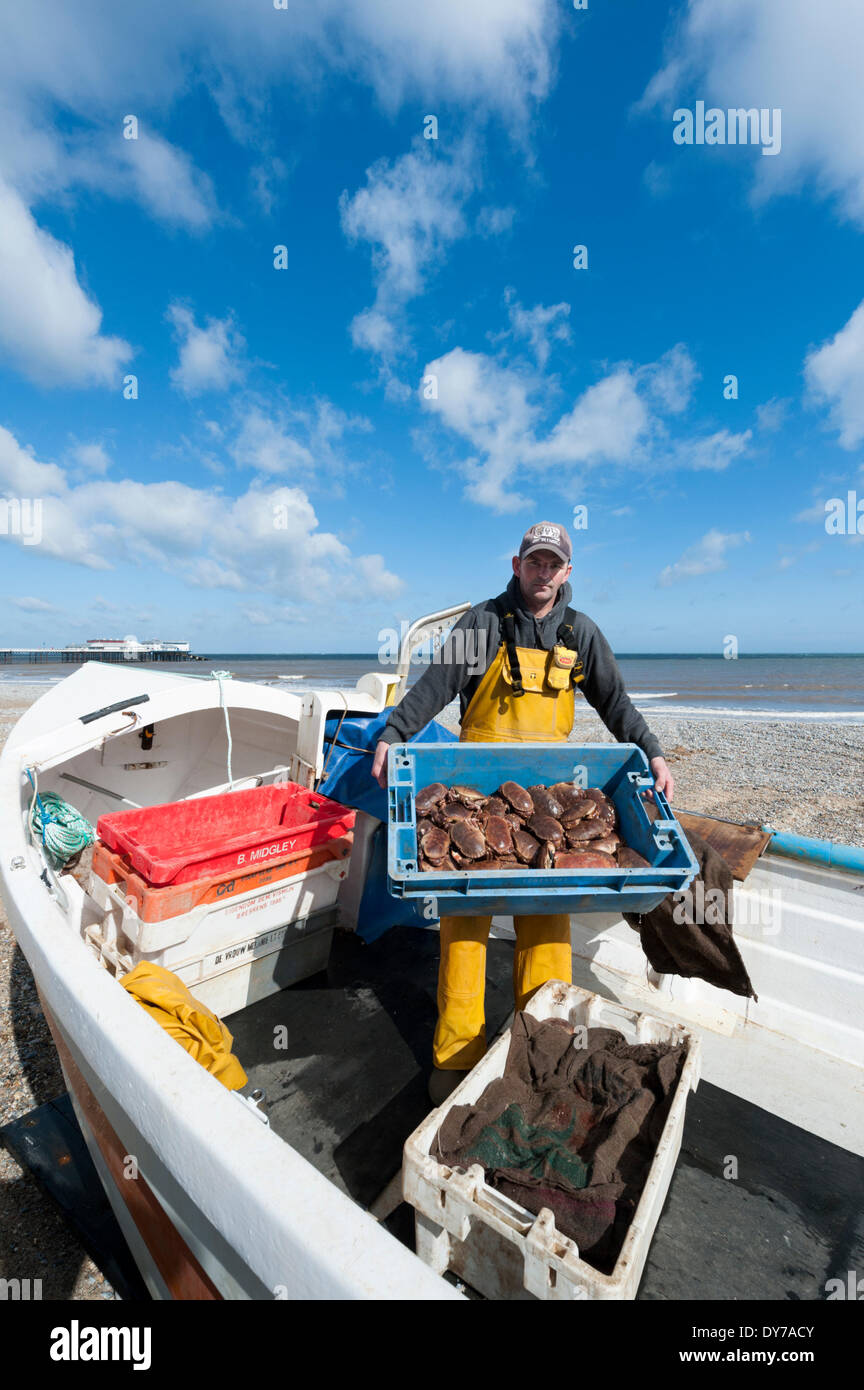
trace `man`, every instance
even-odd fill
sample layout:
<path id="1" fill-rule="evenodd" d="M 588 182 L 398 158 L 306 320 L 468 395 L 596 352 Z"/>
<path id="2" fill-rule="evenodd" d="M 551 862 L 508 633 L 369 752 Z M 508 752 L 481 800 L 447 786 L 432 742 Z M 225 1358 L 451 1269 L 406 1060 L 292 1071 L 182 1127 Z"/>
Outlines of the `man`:
<path id="1" fill-rule="evenodd" d="M 564 526 L 542 521 L 525 532 L 506 592 L 466 611 L 448 638 L 438 663 L 430 665 L 392 713 L 377 744 L 372 773 L 384 787 L 388 745 L 409 740 L 458 695 L 461 709 L 461 741 L 563 742 L 572 731 L 577 686 L 618 741 L 636 743 L 648 756 L 656 787 L 672 798 L 673 780 L 658 741 L 628 697 L 611 648 L 593 620 L 569 607 L 572 545 Z M 429 1090 L 434 1103 L 438 1105 L 485 1052 L 484 1004 L 486 944 L 491 923 L 489 916 L 441 917 L 441 953 L 438 990 L 439 1015 L 433 1043 L 434 1067 Z M 551 978 L 571 982 L 570 922 L 567 913 L 515 917 L 514 993 L 517 1010 L 523 1008 L 534 991 Z"/>

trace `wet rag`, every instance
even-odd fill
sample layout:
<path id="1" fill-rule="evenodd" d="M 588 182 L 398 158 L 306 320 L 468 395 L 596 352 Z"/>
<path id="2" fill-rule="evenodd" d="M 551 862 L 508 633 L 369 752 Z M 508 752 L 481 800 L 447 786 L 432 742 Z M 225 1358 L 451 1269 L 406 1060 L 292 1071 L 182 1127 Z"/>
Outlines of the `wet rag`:
<path id="1" fill-rule="evenodd" d="M 608 1274 L 613 1268 L 654 1157 L 685 1056 L 684 1046 L 659 1043 L 629 1044 L 618 1030 L 603 1027 L 574 1030 L 562 1019 L 539 1020 L 521 1011 L 514 1020 L 504 1074 L 489 1084 L 474 1105 L 453 1106 L 447 1114 L 432 1145 L 432 1157 L 452 1168 L 482 1164 L 487 1183 L 537 1215 L 544 1206 L 552 1209 L 557 1229 L 577 1243 L 581 1256 Z"/>
<path id="2" fill-rule="evenodd" d="M 624 913 L 625 921 L 639 933 L 643 950 L 654 970 L 662 974 L 677 974 L 685 978 L 698 977 L 715 986 L 741 996 L 758 999 L 733 937 L 732 922 L 732 870 L 723 857 L 705 839 L 689 829 L 686 836 L 701 868 L 698 877 L 684 894 L 672 893 L 650 912 L 643 914 Z"/>

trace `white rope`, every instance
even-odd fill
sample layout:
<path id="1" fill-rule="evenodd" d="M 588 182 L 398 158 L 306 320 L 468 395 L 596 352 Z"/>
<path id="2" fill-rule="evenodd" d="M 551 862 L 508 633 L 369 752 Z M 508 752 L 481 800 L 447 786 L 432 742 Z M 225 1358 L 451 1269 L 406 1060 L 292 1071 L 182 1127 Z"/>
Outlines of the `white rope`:
<path id="1" fill-rule="evenodd" d="M 223 680 L 232 678 L 232 673 L 226 670 L 215 670 L 210 672 L 210 676 L 218 681 L 220 694 L 220 705 L 224 714 L 228 748 L 227 761 L 227 772 L 229 789 L 233 791 L 232 758 L 232 740 L 229 717 L 224 695 Z"/>

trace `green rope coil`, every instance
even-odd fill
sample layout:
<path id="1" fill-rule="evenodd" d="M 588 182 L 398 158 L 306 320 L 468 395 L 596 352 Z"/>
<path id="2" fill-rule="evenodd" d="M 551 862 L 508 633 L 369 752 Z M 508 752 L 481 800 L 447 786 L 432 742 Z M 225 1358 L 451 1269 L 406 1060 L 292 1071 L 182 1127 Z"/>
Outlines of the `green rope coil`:
<path id="1" fill-rule="evenodd" d="M 45 792 L 36 794 L 31 812 L 31 823 L 34 835 L 39 837 L 54 868 L 61 868 L 67 861 L 94 842 L 95 832 L 91 824 L 74 808 L 53 792 Z"/>

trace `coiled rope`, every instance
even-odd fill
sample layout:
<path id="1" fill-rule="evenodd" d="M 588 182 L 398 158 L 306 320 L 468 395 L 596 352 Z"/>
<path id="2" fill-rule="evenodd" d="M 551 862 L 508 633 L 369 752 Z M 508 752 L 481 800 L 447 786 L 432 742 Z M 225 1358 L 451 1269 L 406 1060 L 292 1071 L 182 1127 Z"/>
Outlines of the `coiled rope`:
<path id="1" fill-rule="evenodd" d="M 38 794 L 38 779 L 27 768 L 27 774 L 34 789 L 29 816 L 29 823 L 32 837 L 40 839 L 46 853 L 54 868 L 60 869 L 73 857 L 95 842 L 95 829 L 77 810 L 55 793 L 49 792 Z"/>

